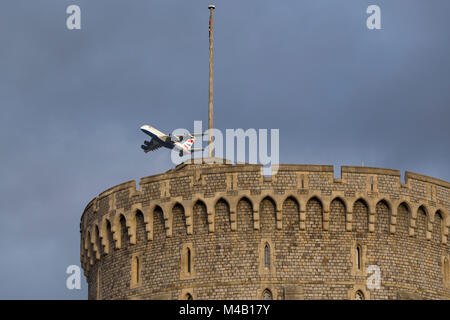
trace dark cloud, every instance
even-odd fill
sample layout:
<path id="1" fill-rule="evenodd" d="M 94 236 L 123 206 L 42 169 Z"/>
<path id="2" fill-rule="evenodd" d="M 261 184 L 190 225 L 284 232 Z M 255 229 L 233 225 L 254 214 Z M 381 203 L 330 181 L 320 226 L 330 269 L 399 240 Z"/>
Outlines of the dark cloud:
<path id="1" fill-rule="evenodd" d="M 0 93 L 1 201 L 0 248 L 3 255 L 0 264 L 0 298 L 87 298 L 86 282 L 80 292 L 65 289 L 66 266 L 79 263 L 79 220 L 85 205 L 100 192 L 116 184 L 171 169 L 168 151 L 144 155 L 138 148 L 144 136 L 137 130 L 143 123 L 151 123 L 166 131 L 181 127 L 193 129 L 193 120 L 207 120 L 208 78 L 208 1 L 134 1 L 102 0 L 42 1 L 3 0 L 0 6 Z M 364 165 L 408 170 L 450 181 L 449 157 L 450 45 L 448 36 L 450 1 L 372 1 L 350 0 L 272 1 L 228 0 L 216 2 L 215 24 L 215 123 L 217 128 L 280 128 L 280 162 L 344 165 Z M 82 10 L 82 31 L 70 31 L 65 28 L 65 9 L 70 4 L 79 4 Z M 365 25 L 367 5 L 377 3 L 382 9 L 382 31 L 368 31 Z"/>

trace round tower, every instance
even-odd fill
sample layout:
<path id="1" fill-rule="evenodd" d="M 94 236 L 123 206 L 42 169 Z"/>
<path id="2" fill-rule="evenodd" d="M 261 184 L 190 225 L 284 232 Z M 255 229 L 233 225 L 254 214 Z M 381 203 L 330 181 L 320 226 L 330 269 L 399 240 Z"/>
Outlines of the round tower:
<path id="1" fill-rule="evenodd" d="M 242 164 L 196 164 L 184 163 L 162 174 L 141 178 L 138 190 L 135 181 L 129 181 L 106 190 L 88 204 L 81 218 L 81 261 L 89 286 L 89 299 L 450 299 L 450 250 L 448 242 L 450 199 L 450 183 L 445 181 L 409 172 L 405 173 L 405 183 L 401 182 L 399 170 L 342 166 L 340 179 L 334 178 L 333 166 L 315 165 L 280 165 L 277 174 L 271 177 L 262 176 L 260 165 Z"/>

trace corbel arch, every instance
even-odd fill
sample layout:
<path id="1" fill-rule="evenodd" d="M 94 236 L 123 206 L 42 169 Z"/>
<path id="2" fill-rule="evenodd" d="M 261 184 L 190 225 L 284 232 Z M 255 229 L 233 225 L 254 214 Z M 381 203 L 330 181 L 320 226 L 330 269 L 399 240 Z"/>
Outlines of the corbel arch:
<path id="1" fill-rule="evenodd" d="M 260 229 L 260 206 L 262 201 L 266 198 L 270 198 L 270 199 L 275 205 L 275 209 L 276 211 L 278 207 L 276 202 L 271 194 L 266 192 L 267 193 L 265 193 L 261 195 L 250 195 L 246 194 L 242 196 L 239 200 L 239 201 L 244 198 L 246 198 L 251 204 L 253 212 L 253 227 L 256 231 Z"/>
<path id="2" fill-rule="evenodd" d="M 438 209 L 437 210 L 441 212 L 443 216 L 443 243 L 446 244 L 448 240 L 448 236 L 450 225 L 450 217 L 449 213 L 446 209 L 442 207 L 438 207 Z"/>
<path id="3" fill-rule="evenodd" d="M 89 230 L 85 229 L 84 234 L 82 240 L 83 238 L 83 245 L 82 247 L 85 252 L 84 256 L 88 256 L 88 251 L 87 253 L 88 247 L 90 240 L 89 241 L 90 234 Z"/>
<path id="4" fill-rule="evenodd" d="M 100 233 L 101 241 L 101 245 L 103 246 L 103 250 L 105 254 L 109 254 L 110 250 L 110 245 L 108 227 L 107 228 L 108 224 L 109 223 L 111 230 L 112 228 L 111 222 L 109 216 L 105 215 L 102 217 Z"/>
<path id="5" fill-rule="evenodd" d="M 230 216 L 231 231 L 236 231 L 237 229 L 237 205 L 240 198 L 236 196 L 230 196 L 223 194 L 216 197 L 214 203 L 214 208 L 218 201 L 222 199 L 223 200 L 228 204 Z"/>
<path id="6" fill-rule="evenodd" d="M 391 222 L 391 228 L 390 232 L 393 234 L 397 232 L 400 228 L 399 219 L 401 218 L 400 215 L 400 208 L 402 207 L 406 208 L 407 214 L 407 231 L 409 236 L 414 236 L 415 220 L 413 217 L 413 209 L 410 203 L 406 200 L 401 200 L 396 202 L 393 208 Z"/>
<path id="7" fill-rule="evenodd" d="M 275 228 L 277 229 L 281 229 L 282 224 L 281 217 L 281 207 L 273 196 L 269 194 L 265 194 L 263 195 L 258 197 L 257 200 L 257 211 L 259 214 L 259 219 L 260 223 L 259 226 L 261 229 L 261 213 L 262 203 L 266 200 L 270 202 L 273 206 L 274 211 L 273 214 L 273 218 L 275 221 Z"/>
<path id="8" fill-rule="evenodd" d="M 322 196 L 316 193 L 312 193 L 308 198 L 306 202 L 308 203 L 310 201 L 315 199 L 316 200 L 321 204 L 323 212 L 324 211 L 328 211 L 329 213 L 329 202 L 325 201 L 324 200 Z"/>
<path id="9" fill-rule="evenodd" d="M 436 209 L 433 215 L 434 217 L 433 228 L 433 232 L 435 231 L 434 228 L 434 224 L 436 223 L 436 219 L 440 219 L 440 228 L 438 238 L 440 243 L 445 244 L 447 241 L 446 228 L 447 230 L 446 221 L 446 216 L 443 210 L 441 209 Z M 436 217 L 436 216 L 440 216 L 441 217 Z"/>
<path id="10" fill-rule="evenodd" d="M 297 198 L 299 202 L 300 218 L 300 230 L 306 230 L 306 211 L 307 203 L 309 198 L 303 195 L 298 197 Z"/>
<path id="11" fill-rule="evenodd" d="M 363 203 L 366 206 L 367 210 L 367 230 L 370 231 L 371 227 L 370 228 L 371 221 L 374 221 L 375 217 L 375 216 L 373 208 L 374 207 L 372 203 L 366 198 L 362 196 L 359 197 L 357 197 L 354 201 L 353 200 L 351 205 L 352 215 L 352 230 L 355 230 L 354 226 L 355 218 L 354 213 L 355 215 L 355 205 L 359 202 Z M 374 227 L 371 228 L 374 229 Z"/>
<path id="12" fill-rule="evenodd" d="M 348 218 L 347 213 L 348 207 L 348 203 L 343 195 L 336 195 L 331 198 L 328 205 L 330 209 L 330 230 L 337 232 L 347 231 Z M 342 212 L 338 209 L 343 208 Z"/>
<path id="13" fill-rule="evenodd" d="M 96 256 L 97 248 L 95 247 L 96 241 L 95 236 L 96 238 L 95 231 L 95 224 L 93 223 L 88 227 L 89 233 L 88 231 L 89 237 L 89 242 L 88 244 L 90 248 L 90 250 L 92 250 L 91 256 Z"/>
<path id="14" fill-rule="evenodd" d="M 423 212 L 425 216 L 424 228 L 425 234 L 425 239 L 427 240 L 431 240 L 431 232 L 432 224 L 430 221 L 430 215 L 429 210 L 425 204 L 423 203 L 419 203 L 415 211 L 416 218 L 417 224 L 417 229 L 420 227 L 418 226 L 420 217 L 419 215 L 419 211 L 423 211 Z"/>
<path id="15" fill-rule="evenodd" d="M 326 227 L 328 231 L 329 225 L 329 203 L 326 208 L 325 206 L 325 202 L 320 195 L 314 193 L 309 196 L 308 197 L 306 201 L 305 210 L 307 211 L 308 204 L 312 201 L 316 201 L 320 204 L 321 210 L 320 215 L 321 213 L 321 219 L 322 229 L 323 231 Z M 327 216 L 325 219 L 325 210 L 327 210 Z M 306 220 L 308 220 L 308 218 L 306 215 Z M 326 225 L 325 227 L 325 222 L 327 222 Z"/>
<path id="16" fill-rule="evenodd" d="M 215 230 L 219 227 L 216 223 L 216 219 L 220 219 L 219 218 L 217 210 L 217 206 L 219 203 L 223 203 L 227 206 L 227 210 L 224 223 L 229 225 L 231 231 L 237 230 L 236 229 L 236 213 L 234 212 L 232 217 L 232 209 L 230 200 L 224 195 L 219 195 L 214 198 L 213 205 L 215 224 Z"/>
<path id="17" fill-rule="evenodd" d="M 300 219 L 301 205 L 299 200 L 296 195 L 295 195 L 291 193 L 285 196 L 284 196 L 280 202 L 281 203 L 280 205 L 282 213 L 281 219 L 284 219 L 286 223 L 288 216 L 285 210 L 285 206 L 288 200 L 294 202 L 297 207 L 296 218 L 294 219 L 298 219 L 298 226 L 300 229 Z M 286 227 L 284 223 L 282 227 Z"/>
<path id="18" fill-rule="evenodd" d="M 256 197 L 257 196 L 254 196 L 256 208 L 258 212 L 259 211 L 261 203 L 264 199 L 270 199 L 275 205 L 275 209 L 278 210 L 280 206 L 279 203 L 280 202 L 277 197 L 274 197 L 274 195 L 269 193 L 263 193 L 263 194 Z"/>
<path id="19" fill-rule="evenodd" d="M 412 207 L 410 203 L 407 200 L 403 200 L 398 202 L 397 208 L 401 206 L 401 205 L 405 206 L 408 210 L 409 214 L 412 215 L 413 208 Z"/>
<path id="20" fill-rule="evenodd" d="M 183 212 L 178 214 L 178 215 L 184 218 L 184 224 L 182 225 L 183 231 L 184 229 L 183 234 L 188 234 L 188 226 L 187 221 L 186 208 L 191 206 L 186 206 L 184 202 L 179 200 L 173 200 L 170 204 L 170 209 L 172 217 L 172 231 L 175 232 L 176 223 L 175 222 L 177 218 L 176 209 L 177 208 L 181 208 Z"/>
<path id="21" fill-rule="evenodd" d="M 249 203 L 251 208 L 251 215 L 253 222 L 253 229 L 258 230 L 259 228 L 259 212 L 256 217 L 255 214 L 255 199 L 247 195 L 240 195 L 242 196 L 236 198 L 234 206 L 236 214 L 237 215 L 239 203 L 241 203 L 241 201 L 244 201 Z M 257 218 L 257 220 L 254 219 Z"/>
<path id="22" fill-rule="evenodd" d="M 133 208 L 123 214 L 124 215 L 127 229 L 127 234 L 129 237 L 129 243 L 135 246 L 136 242 L 136 218 L 137 210 L 139 209 Z"/>
<path id="23" fill-rule="evenodd" d="M 89 232 L 90 236 L 89 241 L 90 241 L 89 245 L 90 245 L 93 255 L 93 257 L 97 260 L 101 259 L 100 258 L 100 251 L 98 245 L 97 230 L 98 228 L 96 223 L 94 221 L 89 227 Z"/>
<path id="24" fill-rule="evenodd" d="M 236 205 L 236 209 L 237 211 L 237 206 L 241 200 L 245 200 L 249 202 L 252 208 L 253 214 L 257 208 L 255 206 L 256 202 L 257 203 L 253 197 L 246 195 L 242 195 L 237 199 L 235 203 Z"/>
<path id="25" fill-rule="evenodd" d="M 259 230 L 260 228 L 260 206 L 262 201 L 266 198 L 270 198 L 271 202 L 272 200 L 275 205 L 275 209 L 277 213 L 277 211 L 279 206 L 273 197 L 274 196 L 267 192 L 261 195 L 250 195 L 246 194 L 241 197 L 237 203 L 244 198 L 246 198 L 250 203 L 252 207 L 253 213 L 253 226 L 255 230 Z"/>
<path id="26" fill-rule="evenodd" d="M 402 206 L 403 206 L 407 209 L 408 215 L 408 216 L 410 220 L 415 219 L 415 215 L 412 213 L 415 211 L 411 204 L 406 200 L 401 200 L 396 203 L 395 210 L 395 215 L 398 216 L 398 209 Z M 413 223 L 410 223 L 410 226 L 413 226 Z"/>
<path id="27" fill-rule="evenodd" d="M 177 200 L 176 200 L 171 203 L 171 206 L 172 210 L 178 204 L 182 206 L 184 210 L 185 219 L 186 225 L 186 231 L 188 235 L 194 234 L 193 233 L 193 203 L 189 201 Z"/>
<path id="28" fill-rule="evenodd" d="M 432 214 L 432 211 L 427 205 L 423 204 L 418 207 L 421 208 L 422 208 L 426 215 L 426 238 L 427 240 L 431 240 L 432 233 L 433 229 L 433 225 L 435 216 L 436 215 Z"/>
<path id="29" fill-rule="evenodd" d="M 148 207 L 143 208 L 142 203 L 136 203 L 131 206 L 130 210 L 126 213 L 125 217 L 127 222 L 128 234 L 130 238 L 130 244 L 136 244 L 137 221 L 136 218 L 138 213 L 142 213 L 144 220 L 144 225 L 147 236 L 147 240 L 152 240 L 152 229 L 153 217 L 149 212 Z"/>
<path id="30" fill-rule="evenodd" d="M 215 209 L 220 200 L 226 203 L 228 207 L 229 213 L 229 217 L 230 227 L 232 231 L 235 231 L 236 229 L 236 225 L 237 219 L 236 215 L 236 211 L 231 208 L 235 207 L 233 205 L 233 201 L 228 197 L 224 195 L 218 195 L 218 196 L 214 198 L 214 205 L 213 207 L 215 212 Z"/>
<path id="31" fill-rule="evenodd" d="M 101 252 L 101 250 L 100 245 L 101 247 L 100 238 L 100 230 L 97 224 L 98 223 L 93 223 L 91 227 L 92 227 L 92 231 L 91 234 L 92 236 L 91 241 L 96 260 L 100 260 Z"/>
<path id="32" fill-rule="evenodd" d="M 220 196 L 215 197 L 213 203 L 214 203 L 214 207 L 216 206 L 218 202 L 222 200 L 222 201 L 226 202 L 229 207 L 231 207 L 231 201 L 228 199 L 229 198 L 223 195 L 218 195 Z"/>
<path id="33" fill-rule="evenodd" d="M 387 222 L 386 229 L 389 234 L 392 230 L 391 226 L 394 226 L 394 231 L 395 233 L 396 218 L 397 214 L 396 206 L 393 205 L 391 201 L 390 201 L 386 198 L 380 198 L 382 199 L 377 199 L 375 204 L 374 207 L 374 215 L 370 214 L 369 215 L 369 232 L 374 232 L 375 230 L 375 225 L 376 223 L 380 224 L 381 222 L 378 216 L 377 209 L 379 205 L 379 204 L 383 203 L 387 208 L 388 214 L 386 224 Z M 380 228 L 380 226 L 377 227 Z"/>
<path id="34" fill-rule="evenodd" d="M 345 197 L 339 195 L 337 196 L 332 197 L 329 203 L 330 208 L 331 207 L 331 203 L 336 200 L 340 201 L 344 206 L 344 207 L 345 212 L 348 212 L 348 208 L 349 208 L 348 202 L 345 198 Z"/>
<path id="35" fill-rule="evenodd" d="M 113 222 L 111 226 L 113 234 L 113 238 L 115 242 L 115 246 L 117 249 L 121 249 L 122 247 L 121 227 L 121 223 L 120 221 L 122 217 L 124 218 L 126 227 L 128 228 L 126 215 L 122 213 L 117 213 L 112 217 Z M 128 231 L 126 233 L 128 236 Z"/>
<path id="36" fill-rule="evenodd" d="M 367 206 L 369 214 L 371 212 L 372 212 L 371 202 L 366 198 L 362 196 L 361 196 L 349 201 L 349 204 L 350 206 L 348 210 L 352 210 L 353 211 L 354 206 L 356 203 L 356 202 L 360 201 L 362 202 Z"/>
<path id="37" fill-rule="evenodd" d="M 428 220 L 429 218 L 429 210 L 426 204 L 422 203 L 418 205 L 417 208 L 417 212 L 420 209 L 422 209 L 424 212 Z"/>
<path id="38" fill-rule="evenodd" d="M 164 222 L 164 226 L 166 237 L 171 237 L 172 235 L 172 210 L 171 203 L 167 202 L 168 203 L 155 203 L 150 206 L 150 212 L 154 219 L 155 210 L 159 208 L 162 211 L 163 215 Z"/>
<path id="39" fill-rule="evenodd" d="M 134 203 L 131 207 L 125 214 L 126 224 L 127 226 L 130 244 L 136 244 L 136 229 L 137 225 L 136 216 L 139 212 L 143 215 L 144 219 L 144 221 L 146 232 L 147 228 L 148 218 L 146 223 L 146 219 L 143 208 L 141 203 Z"/>
<path id="40" fill-rule="evenodd" d="M 150 206 L 142 206 L 140 210 L 142 212 L 144 219 L 145 228 L 147 239 L 148 241 L 153 240 L 153 213 L 150 209 Z"/>
<path id="41" fill-rule="evenodd" d="M 88 230 L 85 239 L 85 249 L 87 253 L 88 266 L 89 265 L 93 265 L 94 263 L 94 259 L 92 250 L 91 237 L 91 230 Z"/>
<path id="42" fill-rule="evenodd" d="M 292 193 L 288 193 L 288 194 L 284 196 L 280 202 L 281 202 L 281 207 L 285 202 L 285 201 L 289 199 L 293 199 L 297 204 L 299 207 L 300 209 L 301 203 L 300 205 L 300 201 L 296 195 Z"/>
<path id="43" fill-rule="evenodd" d="M 207 198 L 201 200 L 205 206 L 206 207 L 207 217 L 208 231 L 209 233 L 213 233 L 215 229 L 215 205 L 216 201 L 214 200 L 217 198 Z M 195 201 L 198 202 L 199 200 Z"/>
<path id="44" fill-rule="evenodd" d="M 210 198 L 206 200 L 199 197 L 196 197 L 192 202 L 192 212 L 194 215 L 194 207 L 198 204 L 202 204 L 205 208 L 206 212 L 206 216 L 207 232 L 209 233 L 214 231 L 214 212 L 212 208 L 214 199 Z"/>
<path id="45" fill-rule="evenodd" d="M 379 204 L 380 202 L 384 202 L 388 208 L 391 215 L 394 207 L 394 206 L 392 202 L 386 198 L 381 198 L 376 200 L 375 206 Z"/>

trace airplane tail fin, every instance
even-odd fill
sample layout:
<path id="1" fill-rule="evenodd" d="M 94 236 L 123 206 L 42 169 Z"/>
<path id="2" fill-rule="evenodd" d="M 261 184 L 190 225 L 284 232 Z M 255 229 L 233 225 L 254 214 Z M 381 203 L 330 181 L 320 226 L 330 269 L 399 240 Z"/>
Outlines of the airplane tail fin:
<path id="1" fill-rule="evenodd" d="M 191 138 L 186 140 L 183 144 L 183 149 L 189 152 L 191 152 L 192 147 L 194 143 L 195 137 L 193 137 Z"/>
<path id="2" fill-rule="evenodd" d="M 204 149 L 202 148 L 192 148 L 192 147 L 194 144 L 195 137 L 193 137 L 185 141 L 183 145 L 183 149 L 190 153 L 202 151 L 204 151 Z"/>

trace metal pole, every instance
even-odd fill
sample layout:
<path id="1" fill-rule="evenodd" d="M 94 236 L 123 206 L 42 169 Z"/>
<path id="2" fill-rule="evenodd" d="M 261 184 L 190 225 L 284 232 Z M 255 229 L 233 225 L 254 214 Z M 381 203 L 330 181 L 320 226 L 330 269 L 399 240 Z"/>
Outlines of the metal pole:
<path id="1" fill-rule="evenodd" d="M 209 5 L 208 7 L 210 11 L 209 32 L 209 106 L 208 119 L 209 139 L 208 143 L 209 157 L 211 158 L 213 157 L 212 140 L 213 118 L 213 11 L 216 7 L 213 5 Z"/>

